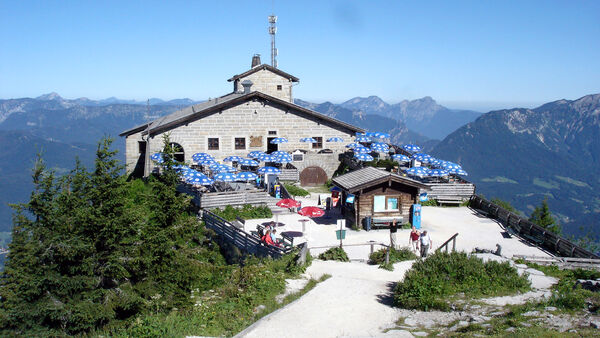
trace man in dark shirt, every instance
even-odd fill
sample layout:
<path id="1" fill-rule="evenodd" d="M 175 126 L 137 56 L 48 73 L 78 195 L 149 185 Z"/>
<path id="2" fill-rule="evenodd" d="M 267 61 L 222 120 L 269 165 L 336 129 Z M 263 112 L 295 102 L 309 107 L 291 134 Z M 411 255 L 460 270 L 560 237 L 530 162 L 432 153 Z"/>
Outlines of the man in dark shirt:
<path id="1" fill-rule="evenodd" d="M 397 239 L 396 235 L 397 231 L 397 226 L 396 219 L 394 219 L 390 225 L 390 247 L 394 249 L 396 249 L 397 243 Z"/>

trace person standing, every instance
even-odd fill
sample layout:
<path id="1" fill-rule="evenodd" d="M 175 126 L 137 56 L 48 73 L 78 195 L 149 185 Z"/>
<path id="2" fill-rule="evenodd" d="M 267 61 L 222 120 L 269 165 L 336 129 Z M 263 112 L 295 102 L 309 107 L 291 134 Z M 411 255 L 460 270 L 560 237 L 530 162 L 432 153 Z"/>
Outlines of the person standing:
<path id="1" fill-rule="evenodd" d="M 420 236 L 420 247 L 421 245 L 420 252 L 422 258 L 423 258 L 427 257 L 429 250 L 432 245 L 432 241 L 427 231 L 428 230 L 424 230 Z"/>
<path id="2" fill-rule="evenodd" d="M 413 246 L 412 247 L 413 252 L 415 252 L 419 251 L 419 246 L 420 232 L 414 227 L 416 226 L 412 226 L 412 229 L 409 236 L 409 245 Z"/>
<path id="3" fill-rule="evenodd" d="M 397 226 L 396 219 L 394 219 L 391 224 L 390 227 L 390 247 L 394 249 L 398 248 L 397 247 Z"/>

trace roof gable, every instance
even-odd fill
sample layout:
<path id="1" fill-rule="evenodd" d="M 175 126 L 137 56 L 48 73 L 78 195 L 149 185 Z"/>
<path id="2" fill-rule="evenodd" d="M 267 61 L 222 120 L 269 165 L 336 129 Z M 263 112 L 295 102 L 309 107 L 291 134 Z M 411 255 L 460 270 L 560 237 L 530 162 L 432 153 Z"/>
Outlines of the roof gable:
<path id="1" fill-rule="evenodd" d="M 234 81 L 252 74 L 261 70 L 267 70 L 285 78 L 293 82 L 299 82 L 299 78 L 296 77 L 290 74 L 280 70 L 276 68 L 266 64 L 264 64 L 254 67 L 247 71 L 243 73 L 238 75 L 234 75 L 232 78 L 228 79 L 229 82 Z"/>
<path id="2" fill-rule="evenodd" d="M 343 189 L 352 193 L 371 186 L 378 184 L 382 182 L 393 181 L 411 186 L 417 188 L 429 190 L 430 188 L 426 185 L 418 181 L 383 170 L 372 167 L 366 167 L 361 169 L 353 171 L 337 177 L 333 178 L 333 183 Z"/>

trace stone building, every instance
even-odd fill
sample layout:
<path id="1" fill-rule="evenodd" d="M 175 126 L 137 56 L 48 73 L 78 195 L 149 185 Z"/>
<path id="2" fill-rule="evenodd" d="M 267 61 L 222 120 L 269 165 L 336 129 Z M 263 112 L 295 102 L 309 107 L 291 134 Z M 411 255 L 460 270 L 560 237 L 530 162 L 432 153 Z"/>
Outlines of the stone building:
<path id="1" fill-rule="evenodd" d="M 177 151 L 176 158 L 187 163 L 192 163 L 192 154 L 202 152 L 213 155 L 218 161 L 229 155 L 245 156 L 251 151 L 256 150 L 270 152 L 277 150 L 288 151 L 294 155 L 292 165 L 298 169 L 300 178 L 305 184 L 321 184 L 332 175 L 339 164 L 339 154 L 345 151 L 345 146 L 357 132 L 364 132 L 363 129 L 299 106 L 293 103 L 293 85 L 298 83 L 299 79 L 270 65 L 260 64 L 260 59 L 255 56 L 250 70 L 229 79 L 233 84 L 233 92 L 225 95 L 181 110 L 125 131 L 120 135 L 126 137 L 126 163 L 127 171 L 147 175 L 154 169 L 154 163 L 148 158 L 151 154 L 162 151 L 162 137 L 167 132 Z M 277 137 L 285 137 L 290 142 L 279 144 L 271 144 L 270 140 Z M 314 137 L 318 142 L 313 144 L 300 142 L 303 137 Z M 345 142 L 326 142 L 330 137 L 341 137 Z"/>

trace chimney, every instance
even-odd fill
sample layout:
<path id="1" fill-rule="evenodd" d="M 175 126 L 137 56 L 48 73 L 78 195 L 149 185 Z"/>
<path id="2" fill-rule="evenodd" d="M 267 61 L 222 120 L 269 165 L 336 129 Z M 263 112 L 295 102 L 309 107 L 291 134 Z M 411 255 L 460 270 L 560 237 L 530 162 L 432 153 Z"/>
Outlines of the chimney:
<path id="1" fill-rule="evenodd" d="M 251 68 L 253 68 L 257 66 L 261 65 L 260 54 L 254 54 L 252 58 Z"/>
<path id="2" fill-rule="evenodd" d="M 253 85 L 253 82 L 249 80 L 245 80 L 241 82 L 241 83 L 244 89 L 243 94 L 247 94 L 250 93 L 251 86 Z"/>

